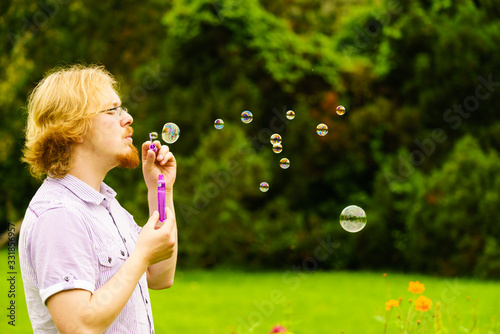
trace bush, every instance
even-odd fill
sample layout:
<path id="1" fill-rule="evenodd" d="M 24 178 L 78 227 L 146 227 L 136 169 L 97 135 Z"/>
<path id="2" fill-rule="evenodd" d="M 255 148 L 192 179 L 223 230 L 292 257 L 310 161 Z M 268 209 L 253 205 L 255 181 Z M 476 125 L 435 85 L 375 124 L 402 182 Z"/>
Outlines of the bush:
<path id="1" fill-rule="evenodd" d="M 499 212 L 500 160 L 496 151 L 485 152 L 479 145 L 477 140 L 468 134 L 457 142 L 448 159 L 442 166 L 433 170 L 427 176 L 418 170 L 401 182 L 392 182 L 394 192 L 391 207 L 404 227 L 400 232 L 395 234 L 395 247 L 400 250 L 411 270 L 418 270 L 443 275 L 472 275 L 483 278 L 500 276 L 500 253 L 499 244 L 500 228 L 495 215 Z"/>

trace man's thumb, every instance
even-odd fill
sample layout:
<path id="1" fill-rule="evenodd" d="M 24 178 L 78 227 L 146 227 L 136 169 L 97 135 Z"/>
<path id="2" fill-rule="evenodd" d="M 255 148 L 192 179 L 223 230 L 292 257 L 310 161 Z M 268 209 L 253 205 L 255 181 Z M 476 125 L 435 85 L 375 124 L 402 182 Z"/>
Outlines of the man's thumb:
<path id="1" fill-rule="evenodd" d="M 159 214 L 157 210 L 155 210 L 151 216 L 149 218 L 145 226 L 144 227 L 148 226 L 148 227 L 152 225 L 153 227 L 155 226 L 159 219 Z"/>

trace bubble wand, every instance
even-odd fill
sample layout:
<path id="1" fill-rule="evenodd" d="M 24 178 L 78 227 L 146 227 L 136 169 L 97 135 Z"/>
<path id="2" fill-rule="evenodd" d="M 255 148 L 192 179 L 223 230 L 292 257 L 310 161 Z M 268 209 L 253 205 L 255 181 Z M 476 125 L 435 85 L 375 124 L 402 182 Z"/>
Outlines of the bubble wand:
<path id="1" fill-rule="evenodd" d="M 156 153 L 157 152 L 157 148 L 155 144 L 153 143 L 152 134 L 153 133 L 149 133 L 150 140 L 151 144 L 150 143 L 149 149 L 150 149 L 154 152 Z"/>
<path id="2" fill-rule="evenodd" d="M 158 178 L 157 186 L 158 190 L 158 201 L 159 221 L 163 223 L 166 219 L 165 206 L 165 186 L 164 175 L 160 174 Z"/>

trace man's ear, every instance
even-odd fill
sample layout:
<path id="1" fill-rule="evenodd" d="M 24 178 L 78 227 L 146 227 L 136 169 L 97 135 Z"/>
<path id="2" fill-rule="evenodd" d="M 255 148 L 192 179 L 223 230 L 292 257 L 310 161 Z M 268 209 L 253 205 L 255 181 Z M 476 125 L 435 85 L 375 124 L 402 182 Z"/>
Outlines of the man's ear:
<path id="1" fill-rule="evenodd" d="M 76 138 L 76 142 L 81 144 L 81 142 L 82 144 L 84 140 L 82 136 L 80 136 Z"/>

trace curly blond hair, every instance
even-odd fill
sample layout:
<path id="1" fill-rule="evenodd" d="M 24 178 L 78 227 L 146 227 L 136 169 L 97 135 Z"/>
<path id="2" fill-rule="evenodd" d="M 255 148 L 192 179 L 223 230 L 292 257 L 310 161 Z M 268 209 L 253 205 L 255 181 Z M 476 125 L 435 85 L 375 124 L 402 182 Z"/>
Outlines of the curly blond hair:
<path id="1" fill-rule="evenodd" d="M 95 115 L 97 110 L 110 87 L 115 90 L 117 83 L 113 76 L 101 65 L 84 65 L 78 64 L 67 67 L 56 68 L 47 74 L 38 84 L 28 98 L 28 118 L 25 132 L 26 136 L 23 161 L 29 164 L 31 173 L 34 177 L 41 178 L 45 175 L 56 178 L 62 178 L 69 172 L 70 168 L 72 152 L 75 143 L 89 132 L 91 128 L 91 116 Z"/>

